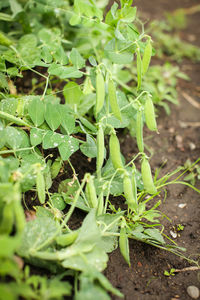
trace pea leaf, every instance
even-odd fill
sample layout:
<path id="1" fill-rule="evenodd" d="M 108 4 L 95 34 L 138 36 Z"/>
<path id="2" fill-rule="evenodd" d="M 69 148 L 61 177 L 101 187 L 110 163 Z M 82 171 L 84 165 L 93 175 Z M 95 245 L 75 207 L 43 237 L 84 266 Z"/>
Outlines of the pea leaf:
<path id="1" fill-rule="evenodd" d="M 145 230 L 144 233 L 149 237 L 147 238 L 156 242 L 159 242 L 161 244 L 165 244 L 165 242 L 163 238 L 163 237 L 158 229 L 153 228 L 149 228 Z"/>
<path id="2" fill-rule="evenodd" d="M 6 142 L 10 148 L 15 149 L 13 150 L 20 148 L 21 145 L 23 140 L 23 137 L 19 130 L 16 129 L 16 128 L 9 126 L 5 129 L 6 135 Z"/>
<path id="3" fill-rule="evenodd" d="M 61 263 L 66 268 L 71 268 L 77 270 L 87 271 L 89 266 L 94 266 L 97 270 L 101 271 L 105 269 L 108 258 L 107 254 L 106 254 L 104 249 L 99 246 L 101 239 L 101 234 L 96 222 L 95 214 L 95 210 L 91 210 L 88 214 L 84 220 L 79 233 L 78 237 L 72 246 L 68 247 L 68 250 L 73 254 Z M 80 250 L 83 255 L 80 255 Z"/>
<path id="4" fill-rule="evenodd" d="M 1 100 L 0 105 L 0 110 L 8 113 L 12 115 L 15 115 L 16 109 L 17 111 L 18 100 L 14 98 L 7 98 L 9 99 L 5 99 Z"/>
<path id="5" fill-rule="evenodd" d="M 131 52 L 125 51 L 122 52 L 121 49 L 117 47 L 117 43 L 115 39 L 113 39 L 109 42 L 108 42 L 104 50 L 105 50 L 105 54 L 113 63 L 120 64 L 129 64 L 131 63 L 133 59 L 133 55 Z"/>
<path id="6" fill-rule="evenodd" d="M 64 86 L 63 93 L 65 98 L 65 102 L 70 105 L 79 104 L 83 95 L 82 91 L 81 91 L 80 87 L 77 83 L 73 82 L 69 82 Z"/>
<path id="7" fill-rule="evenodd" d="M 64 139 L 64 135 L 62 135 L 58 133 L 56 133 L 52 131 L 46 131 L 45 135 L 44 133 L 42 144 L 44 149 L 53 148 L 57 147 L 62 143 Z"/>
<path id="8" fill-rule="evenodd" d="M 3 126 L 3 124 L 0 120 L 0 148 L 1 148 L 5 145 L 6 141 L 6 133 Z"/>
<path id="9" fill-rule="evenodd" d="M 41 98 L 36 96 L 32 101 L 31 100 L 28 106 L 28 111 L 29 115 L 35 126 L 40 126 L 44 121 L 44 113 L 45 109 L 43 101 L 42 101 L 39 99 Z"/>
<path id="10" fill-rule="evenodd" d="M 50 128 L 54 131 L 55 130 L 60 126 L 61 122 L 61 117 L 59 111 L 59 105 L 48 103 L 46 103 L 45 111 L 44 116 L 45 119 Z"/>
<path id="11" fill-rule="evenodd" d="M 44 131 L 40 129 L 34 128 L 32 128 L 30 132 L 30 141 L 32 146 L 36 146 L 42 143 L 43 135 L 44 135 Z"/>
<path id="12" fill-rule="evenodd" d="M 80 151 L 81 149 L 82 153 L 88 157 L 93 158 L 97 156 L 97 148 L 96 144 L 94 140 L 91 136 L 87 134 L 87 141 L 80 146 Z"/>
<path id="13" fill-rule="evenodd" d="M 78 69 L 80 69 L 84 67 L 85 65 L 85 61 L 76 48 L 72 48 L 72 50 L 70 54 L 70 59 L 72 63 L 74 66 L 75 67 Z"/>
<path id="14" fill-rule="evenodd" d="M 0 245 L 1 243 L 0 252 L 0 257 L 3 258 L 8 257 L 13 255 L 20 243 L 20 239 L 17 237 L 9 236 L 1 234 L 0 239 Z"/>
<path id="15" fill-rule="evenodd" d="M 32 251 L 36 251 L 41 248 L 42 250 L 44 242 L 46 246 L 51 243 L 54 237 L 60 232 L 60 228 L 59 227 L 53 219 L 48 217 L 37 217 L 35 220 L 27 222 L 22 236 L 22 241 L 20 246 L 18 250 L 18 254 L 21 256 L 25 257 L 29 257 L 29 256 Z"/>
<path id="16" fill-rule="evenodd" d="M 63 66 L 60 64 L 53 63 L 48 69 L 49 74 L 57 76 L 62 79 L 73 78 L 81 78 L 83 75 L 84 74 L 75 67 L 65 66 Z"/>
<path id="17" fill-rule="evenodd" d="M 79 141 L 76 139 L 70 136 L 65 136 L 64 142 L 59 145 L 58 149 L 61 156 L 62 160 L 68 160 L 71 155 L 79 149 Z"/>
<path id="18" fill-rule="evenodd" d="M 61 118 L 61 124 L 63 128 L 64 128 L 68 135 L 69 134 L 70 134 L 74 132 L 75 126 L 75 119 L 70 113 L 69 115 L 69 110 L 67 106 L 63 105 L 59 105 L 59 111 Z"/>

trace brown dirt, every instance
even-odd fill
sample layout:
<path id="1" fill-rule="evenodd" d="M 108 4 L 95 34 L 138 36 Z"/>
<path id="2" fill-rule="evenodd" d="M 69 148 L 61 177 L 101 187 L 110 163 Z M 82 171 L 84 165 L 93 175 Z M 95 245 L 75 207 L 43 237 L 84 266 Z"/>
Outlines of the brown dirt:
<path id="1" fill-rule="evenodd" d="M 157 300 L 168 300 L 176 299 L 187 300 L 191 299 L 188 295 L 186 290 L 189 285 L 194 285 L 200 288 L 200 271 L 187 271 L 178 273 L 174 276 L 167 277 L 163 274 L 165 270 L 170 270 L 171 268 L 182 269 L 190 265 L 187 261 L 172 254 L 135 241 L 130 241 L 130 249 L 131 267 L 129 268 L 120 254 L 119 248 L 111 254 L 108 266 L 105 273 L 108 278 L 112 283 L 116 287 L 125 295 L 125 300 Z M 159 131 L 160 135 L 154 134 L 151 139 L 146 140 L 146 143 L 154 153 L 151 160 L 151 165 L 154 170 L 162 165 L 163 161 L 167 161 L 162 171 L 165 174 L 172 171 L 181 165 L 183 165 L 188 158 L 194 162 L 200 155 L 200 127 L 191 126 L 191 124 L 184 129 L 181 122 L 199 122 L 199 110 L 191 104 L 183 97 L 182 93 L 185 92 L 198 102 L 200 99 L 200 94 L 198 90 L 198 83 L 200 76 L 200 63 L 192 63 L 189 61 L 184 61 L 180 66 L 181 70 L 187 73 L 191 79 L 190 83 L 179 79 L 178 88 L 180 105 L 177 107 L 171 106 L 172 113 L 168 117 L 164 111 L 160 111 L 158 121 Z M 170 230 L 175 226 L 179 224 L 184 225 L 184 229 L 175 240 L 179 246 L 184 246 L 187 250 L 186 255 L 198 259 L 200 252 L 200 238 L 199 213 L 200 203 L 199 194 L 184 185 L 170 185 L 167 189 L 167 198 L 160 208 L 172 221 L 164 220 L 165 227 L 165 233 L 170 236 Z M 134 4 L 138 7 L 138 11 L 142 13 L 144 19 L 162 19 L 165 11 L 172 11 L 177 8 L 188 7 L 197 4 L 197 1 L 185 0 L 176 0 L 172 1 L 164 0 L 154 0 L 153 2 L 148 0 L 135 0 Z M 186 39 L 191 34 L 195 36 L 195 44 L 200 45 L 200 13 L 197 13 L 189 17 L 189 23 L 187 29 L 181 33 Z M 128 134 L 122 143 L 123 147 L 122 151 L 127 157 L 131 157 L 135 151 L 135 145 Z M 185 208 L 178 208 L 181 203 L 186 204 Z M 193 151 L 191 145 L 196 145 Z M 117 297 L 112 297 L 113 300 L 117 300 Z"/>

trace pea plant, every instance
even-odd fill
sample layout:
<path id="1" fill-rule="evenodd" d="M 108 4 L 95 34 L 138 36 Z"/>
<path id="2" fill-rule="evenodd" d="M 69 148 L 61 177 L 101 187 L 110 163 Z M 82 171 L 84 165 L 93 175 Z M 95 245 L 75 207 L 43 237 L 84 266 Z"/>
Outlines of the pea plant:
<path id="1" fill-rule="evenodd" d="M 101 299 L 110 299 L 108 292 L 124 297 L 107 279 L 101 272 L 107 267 L 108 254 L 118 247 L 126 262 L 131 265 L 129 253 L 129 239 L 138 240 L 182 256 L 182 250 L 164 234 L 164 228 L 158 219 L 163 215 L 158 209 L 161 202 L 157 196 L 167 184 L 176 183 L 186 170 L 171 181 L 171 176 L 177 174 L 180 168 L 158 180 L 157 172 L 153 178 L 149 158 L 145 152 L 145 145 L 143 139 L 143 127 L 147 126 L 150 131 L 158 132 L 154 104 L 165 97 L 154 92 L 153 81 L 148 82 L 148 77 L 153 67 L 149 67 L 151 58 L 155 51 L 151 37 L 145 33 L 131 0 L 121 0 L 120 5 L 115 2 L 107 11 L 107 1 L 22 0 L 7 0 L 0 4 L 0 100 L 0 239 L 1 243 L 0 256 L 1 268 L 0 299 L 16 299 L 20 297 L 27 299 L 60 299 L 73 293 L 74 299 L 93 299 L 94 294 Z M 118 132 L 129 129 L 136 141 L 137 147 L 136 153 L 128 163 L 122 154 Z M 75 156 L 97 163 L 92 172 L 85 169 L 83 175 L 78 173 L 72 161 Z M 80 227 L 73 226 L 73 214 L 75 210 L 84 212 L 83 221 L 80 213 Z M 31 275 L 31 266 L 42 268 L 49 276 Z M 34 209 L 33 219 L 26 221 L 24 212 L 28 206 Z M 19 263 L 20 258 L 27 265 L 23 268 Z M 25 81 L 29 81 L 28 88 L 22 88 Z"/>

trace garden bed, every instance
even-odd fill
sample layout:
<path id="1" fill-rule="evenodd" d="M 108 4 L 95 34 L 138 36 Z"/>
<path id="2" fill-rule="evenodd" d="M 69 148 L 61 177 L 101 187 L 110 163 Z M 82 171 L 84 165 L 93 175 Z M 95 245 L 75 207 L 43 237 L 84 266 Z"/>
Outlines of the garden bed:
<path id="1" fill-rule="evenodd" d="M 0 285 L 0 300 L 11 299 L 74 299 L 79 300 L 108 299 L 119 300 L 121 292 L 126 300 L 138 299 L 189 300 L 187 288 L 192 285 L 200 287 L 200 270 L 198 266 L 200 234 L 199 219 L 199 166 L 192 164 L 199 159 L 200 141 L 199 119 L 200 103 L 200 63 L 191 61 L 197 57 L 182 58 L 175 48 L 171 54 L 165 44 L 165 50 L 157 49 L 158 40 L 153 43 L 156 32 L 149 23 L 154 20 L 162 21 L 166 12 L 174 13 L 175 9 L 184 8 L 187 16 L 187 26 L 183 29 L 175 28 L 176 33 L 184 40 L 200 47 L 200 10 L 190 10 L 197 5 L 196 0 L 188 1 L 176 0 L 172 2 L 157 0 L 153 4 L 146 0 L 137 0 L 133 2 L 148 34 L 138 33 L 142 23 L 135 18 L 135 9 L 128 15 L 125 1 L 121 1 L 122 11 L 115 5 L 104 21 L 102 10 L 87 3 L 86 14 L 80 0 L 81 10 L 64 1 L 58 9 L 38 3 L 33 8 L 33 33 L 29 27 L 24 30 L 26 8 L 31 15 L 31 10 L 20 0 L 20 5 L 12 6 L 10 12 L 15 12 L 19 19 L 13 17 L 19 31 L 12 32 L 12 27 L 5 23 L 1 26 L 9 37 L 11 28 L 11 40 L 6 41 L 0 49 L 5 56 L 0 75 L 2 76 L 1 129 L 9 136 L 1 135 L 5 141 L 1 145 L 2 170 L 6 171 L 5 177 L 1 174 L 1 186 L 10 196 L 10 203 L 4 193 L 0 192 L 0 238 L 9 250 L 0 252 L 0 260 L 5 263 L 0 269 L 1 280 Z M 182 184 L 171 184 L 180 173 L 169 176 L 179 167 L 185 165 L 186 174 L 181 177 Z M 9 19 L 9 4 L 5 4 L 5 14 L 0 15 L 3 21 Z M 151 175 L 146 179 L 148 160 L 154 177 L 154 183 Z M 90 28 L 89 43 L 85 37 L 83 27 Z M 40 5 L 44 10 L 40 20 L 37 15 Z M 46 18 L 55 15 L 59 20 L 53 20 L 49 23 Z M 154 119 L 153 102 L 156 108 L 157 126 Z M 147 109 L 147 101 L 152 112 L 150 120 Z M 16 37 L 22 33 L 22 37 L 18 44 Z M 152 55 L 151 65 L 156 68 L 147 68 Z M 161 80 L 155 79 L 157 69 Z M 105 29 L 105 40 L 100 38 Z M 146 162 L 146 173 L 141 168 Z M 10 204 L 11 214 L 6 215 Z M 189 181 L 183 178 L 187 175 L 191 177 Z M 128 45 L 124 35 L 130 38 Z M 138 27 L 133 27 L 132 22 L 136 22 Z M 25 48 L 30 50 L 30 59 Z M 15 138 L 18 133 L 21 143 Z M 91 28 L 94 21 L 96 31 Z M 154 57 L 154 46 L 158 55 Z M 59 32 L 58 23 L 63 28 Z M 64 25 L 69 29 L 69 37 Z M 32 33 L 25 35 L 27 29 Z M 91 54 L 86 53 L 87 46 Z M 9 165 L 8 174 L 5 165 Z M 56 49 L 59 42 L 61 49 Z M 185 248 L 186 252 L 178 251 Z M 107 278 L 115 289 L 108 283 Z M 159 85 L 157 94 L 157 81 Z"/>

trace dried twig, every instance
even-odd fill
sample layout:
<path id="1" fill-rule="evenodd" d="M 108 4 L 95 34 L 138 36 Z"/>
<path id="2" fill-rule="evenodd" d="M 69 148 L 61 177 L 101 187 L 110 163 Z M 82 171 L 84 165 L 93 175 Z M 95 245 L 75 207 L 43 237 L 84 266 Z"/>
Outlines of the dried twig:
<path id="1" fill-rule="evenodd" d="M 196 266 L 190 266 L 192 267 L 188 267 L 181 269 L 176 269 L 172 271 L 175 273 L 176 273 L 188 271 L 195 271 L 200 270 L 200 267 Z"/>
<path id="2" fill-rule="evenodd" d="M 193 127 L 200 127 L 200 122 L 184 122 L 186 121 L 182 122 L 184 121 L 179 121 L 179 123 L 182 128 Z"/>
<path id="3" fill-rule="evenodd" d="M 182 92 L 183 97 L 192 105 L 196 108 L 199 109 L 200 109 L 200 103 L 199 103 L 196 101 L 190 96 L 184 92 Z"/>

